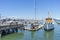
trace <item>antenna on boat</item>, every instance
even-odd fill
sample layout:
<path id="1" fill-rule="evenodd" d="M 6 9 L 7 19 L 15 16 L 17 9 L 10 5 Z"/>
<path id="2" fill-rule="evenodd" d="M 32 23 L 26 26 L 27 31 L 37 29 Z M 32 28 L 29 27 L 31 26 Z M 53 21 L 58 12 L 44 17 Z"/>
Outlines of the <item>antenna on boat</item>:
<path id="1" fill-rule="evenodd" d="M 51 18 L 50 12 L 48 10 L 48 18 Z"/>

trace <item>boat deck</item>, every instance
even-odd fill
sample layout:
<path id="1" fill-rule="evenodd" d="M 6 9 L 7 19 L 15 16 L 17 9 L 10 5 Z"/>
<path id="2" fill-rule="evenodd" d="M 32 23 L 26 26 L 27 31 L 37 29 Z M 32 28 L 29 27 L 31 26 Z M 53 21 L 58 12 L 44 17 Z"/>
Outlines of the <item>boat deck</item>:
<path id="1" fill-rule="evenodd" d="M 40 25 L 38 26 L 34 29 L 29 28 L 25 28 L 24 30 L 35 31 L 40 29 L 45 25 Z"/>

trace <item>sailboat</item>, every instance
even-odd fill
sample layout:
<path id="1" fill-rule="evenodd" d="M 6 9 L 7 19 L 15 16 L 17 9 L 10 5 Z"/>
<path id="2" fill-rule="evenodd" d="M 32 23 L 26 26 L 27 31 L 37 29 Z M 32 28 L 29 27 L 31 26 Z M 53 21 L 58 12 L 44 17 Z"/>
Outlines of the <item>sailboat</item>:
<path id="1" fill-rule="evenodd" d="M 36 18 L 36 0 L 34 0 L 34 7 L 35 17 L 35 21 L 32 25 L 31 23 L 31 29 L 29 30 L 33 31 L 36 31 L 40 29 L 45 25 L 43 24 L 38 24 Z"/>
<path id="2" fill-rule="evenodd" d="M 36 31 L 40 29 L 40 27 L 41 29 L 43 25 L 39 25 L 37 22 L 36 17 L 36 0 L 34 0 L 34 6 L 35 18 L 34 23 L 31 23 L 31 27 L 29 28 L 25 28 L 25 30 Z"/>

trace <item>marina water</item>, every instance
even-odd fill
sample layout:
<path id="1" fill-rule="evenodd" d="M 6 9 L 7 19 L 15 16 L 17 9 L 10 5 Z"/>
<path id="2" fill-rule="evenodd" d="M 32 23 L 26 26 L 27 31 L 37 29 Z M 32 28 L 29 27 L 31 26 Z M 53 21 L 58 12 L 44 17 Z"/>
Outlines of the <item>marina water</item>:
<path id="1" fill-rule="evenodd" d="M 16 33 L 9 34 L 4 36 L 0 38 L 0 40 L 60 40 L 60 24 L 58 25 L 59 24 L 54 24 L 54 30 L 50 31 L 47 32 L 46 30 L 45 32 L 43 28 L 37 31 L 30 31 L 24 30 L 18 29 L 20 30 Z"/>

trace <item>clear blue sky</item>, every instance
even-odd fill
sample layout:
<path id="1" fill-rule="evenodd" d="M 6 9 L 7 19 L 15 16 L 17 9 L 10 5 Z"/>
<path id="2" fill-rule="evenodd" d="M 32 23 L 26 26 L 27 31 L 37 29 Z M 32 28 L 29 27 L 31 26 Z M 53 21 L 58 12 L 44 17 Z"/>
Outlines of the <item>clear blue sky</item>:
<path id="1" fill-rule="evenodd" d="M 34 18 L 35 14 L 34 13 L 34 0 L 0 0 L 0 12 L 2 16 L 20 16 L 22 18 Z M 55 18 L 58 17 L 60 17 L 60 0 L 36 0 L 36 11 L 37 9 L 36 14 L 37 19 L 44 18 L 48 15 L 48 9 L 49 9 L 51 16 Z"/>

